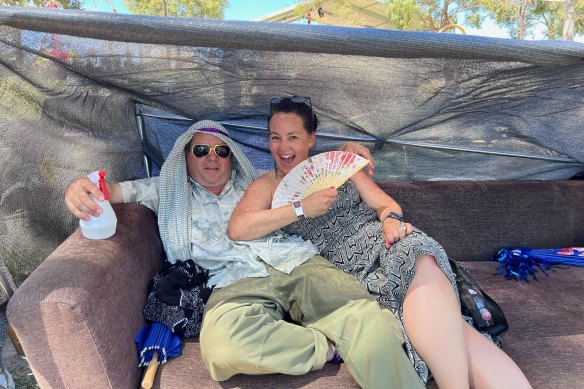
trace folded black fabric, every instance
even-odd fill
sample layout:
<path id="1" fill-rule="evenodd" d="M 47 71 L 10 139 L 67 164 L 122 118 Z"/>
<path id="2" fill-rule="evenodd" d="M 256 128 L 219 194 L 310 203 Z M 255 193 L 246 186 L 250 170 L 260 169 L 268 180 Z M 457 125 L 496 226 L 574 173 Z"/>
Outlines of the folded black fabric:
<path id="1" fill-rule="evenodd" d="M 206 284 L 208 280 L 208 271 L 202 269 L 190 259 L 185 261 L 180 261 L 173 265 L 166 263 L 162 271 L 151 280 L 148 290 L 148 298 L 144 310 L 144 315 L 147 320 L 160 322 L 168 326 L 173 332 L 182 337 L 194 337 L 199 335 L 201 327 L 204 307 L 212 291 Z"/>

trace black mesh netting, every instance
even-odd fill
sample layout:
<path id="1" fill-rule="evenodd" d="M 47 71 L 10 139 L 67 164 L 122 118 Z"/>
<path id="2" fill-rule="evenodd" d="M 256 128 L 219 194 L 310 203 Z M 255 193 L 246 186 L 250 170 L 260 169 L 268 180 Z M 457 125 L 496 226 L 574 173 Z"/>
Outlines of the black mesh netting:
<path id="1" fill-rule="evenodd" d="M 17 285 L 79 224 L 66 210 L 62 193 L 73 179 L 97 169 L 107 170 L 110 181 L 144 176 L 143 145 L 154 175 L 176 138 L 193 120 L 212 119 L 222 121 L 262 170 L 272 167 L 265 145 L 265 122 L 272 96 L 308 95 L 321 121 L 318 151 L 337 146 L 344 139 L 358 139 L 373 149 L 377 179 L 408 180 L 489 179 L 567 179 L 583 172 L 584 136 L 581 129 L 584 117 L 584 45 L 565 42 L 528 42 L 456 35 L 300 25 L 166 18 L 0 6 L 0 257 L 4 259 Z"/>

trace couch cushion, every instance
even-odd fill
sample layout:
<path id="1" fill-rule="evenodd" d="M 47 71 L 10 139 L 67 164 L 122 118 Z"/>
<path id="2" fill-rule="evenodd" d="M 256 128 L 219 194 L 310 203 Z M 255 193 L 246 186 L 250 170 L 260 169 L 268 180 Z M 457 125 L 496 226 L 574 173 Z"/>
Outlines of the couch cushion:
<path id="1" fill-rule="evenodd" d="M 198 339 L 187 341 L 181 356 L 170 361 L 159 368 L 153 388 L 158 389 L 182 389 L 186 387 L 207 388 L 314 388 L 322 387 L 331 388 L 359 388 L 350 375 L 344 364 L 339 365 L 327 364 L 322 370 L 313 372 L 300 376 L 291 376 L 278 374 L 255 376 L 237 375 L 226 381 L 219 383 L 214 381 L 211 377 L 201 358 Z"/>
<path id="2" fill-rule="evenodd" d="M 378 184 L 402 206 L 406 219 L 442 244 L 451 258 L 458 260 L 487 260 L 503 247 L 557 248 L 562 247 L 584 246 L 584 230 L 581 226 L 584 219 L 584 181 L 461 181 L 419 182 L 411 183 L 382 181 Z"/>
<path id="3" fill-rule="evenodd" d="M 584 284 L 584 268 L 578 267 L 558 269 L 547 277 L 541 273 L 537 273 L 539 281 L 523 281 L 507 280 L 502 275 L 494 276 L 498 263 L 486 261 L 462 262 L 481 286 L 502 308 L 508 321 L 509 329 L 501 335 L 504 343 L 503 349 L 519 366 L 535 389 L 565 389 L 582 388 L 584 380 Z"/>
<path id="4" fill-rule="evenodd" d="M 584 268 L 559 269 L 548 277 L 542 275 L 539 282 L 533 281 L 528 283 L 508 280 L 501 276 L 494 276 L 498 263 L 486 261 L 463 262 L 487 293 L 500 304 L 506 315 L 510 328 L 503 335 L 504 349 L 521 368 L 535 389 L 549 389 L 552 382 L 554 389 L 573 389 L 582 385 L 584 366 L 584 305 L 581 301 L 584 294 Z M 183 355 L 160 367 L 154 388 L 177 389 L 195 385 L 199 388 L 254 388 L 258 387 L 283 388 L 297 387 L 316 388 L 358 388 L 344 365 L 327 365 L 320 371 L 312 372 L 303 376 L 289 376 L 278 374 L 262 376 L 251 376 L 239 375 L 219 384 L 213 381 L 201 359 L 198 340 L 189 340 L 186 344 Z"/>

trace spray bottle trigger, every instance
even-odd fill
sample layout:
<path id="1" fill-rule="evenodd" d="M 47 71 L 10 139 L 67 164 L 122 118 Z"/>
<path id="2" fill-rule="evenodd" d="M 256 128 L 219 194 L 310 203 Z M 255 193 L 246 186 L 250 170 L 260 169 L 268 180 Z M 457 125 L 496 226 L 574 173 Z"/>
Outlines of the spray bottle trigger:
<path id="1" fill-rule="evenodd" d="M 105 171 L 99 171 L 98 173 L 99 177 L 98 184 L 100 191 L 104 194 L 105 200 L 109 200 L 110 198 L 105 181 L 105 177 L 106 173 Z"/>

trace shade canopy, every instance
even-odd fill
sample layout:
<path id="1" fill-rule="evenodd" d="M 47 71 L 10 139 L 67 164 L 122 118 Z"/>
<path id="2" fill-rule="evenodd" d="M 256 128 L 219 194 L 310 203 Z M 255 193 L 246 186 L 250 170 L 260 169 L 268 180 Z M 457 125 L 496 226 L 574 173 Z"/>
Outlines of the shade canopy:
<path id="1" fill-rule="evenodd" d="M 79 225 L 66 209 L 62 198 L 66 187 L 74 179 L 98 169 L 107 171 L 109 179 L 116 181 L 145 176 L 144 149 L 153 175 L 178 135 L 196 120 L 211 119 L 222 122 L 247 151 L 259 169 L 273 167 L 267 148 L 266 125 L 270 99 L 276 96 L 309 95 L 320 123 L 315 153 L 337 147 L 344 139 L 356 139 L 371 147 L 376 163 L 376 178 L 405 181 L 483 179 L 570 179 L 584 170 L 584 44 L 555 41 L 520 41 L 448 34 L 310 25 L 169 18 L 25 7 L 0 7 L 0 252 L 18 284 Z"/>

